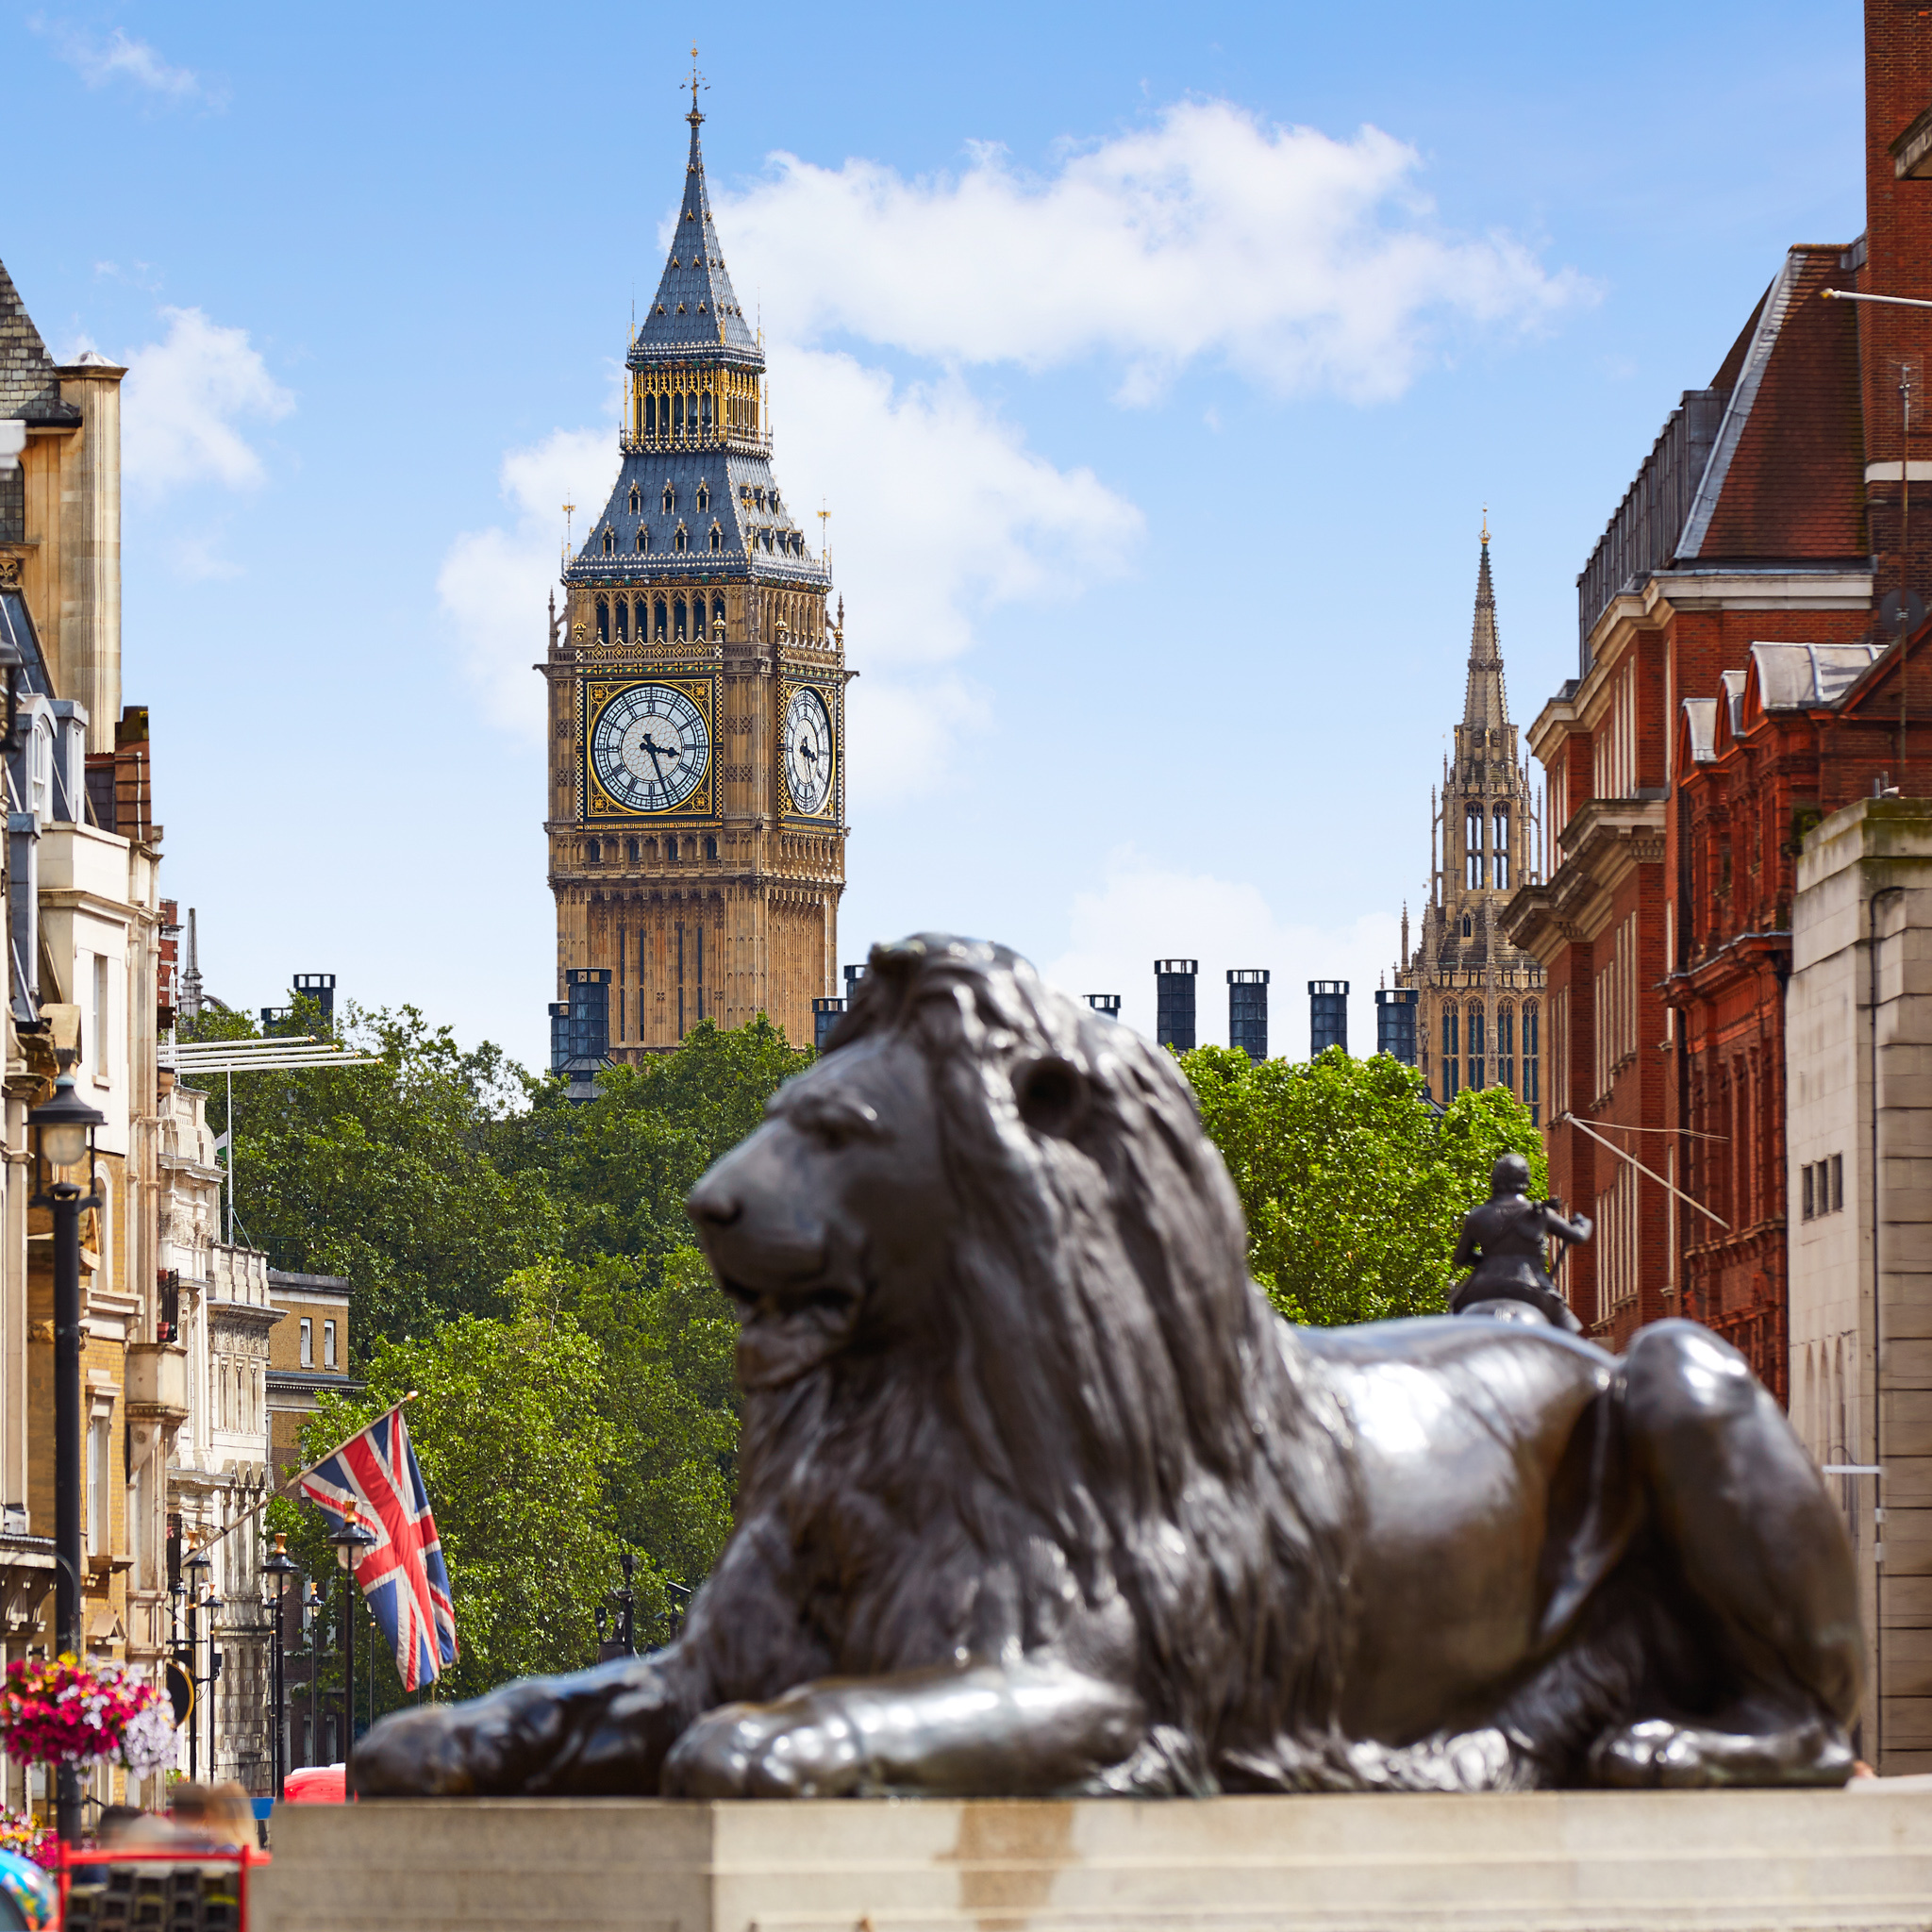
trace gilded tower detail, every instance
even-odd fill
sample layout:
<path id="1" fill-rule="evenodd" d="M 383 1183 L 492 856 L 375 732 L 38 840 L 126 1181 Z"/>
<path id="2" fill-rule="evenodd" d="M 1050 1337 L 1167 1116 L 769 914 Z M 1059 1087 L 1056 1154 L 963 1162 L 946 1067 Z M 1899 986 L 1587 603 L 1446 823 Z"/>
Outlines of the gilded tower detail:
<path id="1" fill-rule="evenodd" d="M 1409 952 L 1407 908 L 1396 984 L 1417 989 L 1417 1059 L 1431 1098 L 1444 1105 L 1466 1088 L 1505 1087 L 1521 1098 L 1542 1124 L 1543 974 L 1536 959 L 1502 937 L 1497 915 L 1517 887 L 1537 881 L 1541 814 L 1518 749 L 1517 728 L 1508 717 L 1486 523 L 1483 531 L 1463 719 L 1455 728 L 1453 757 L 1445 761 L 1440 793 L 1432 793 L 1431 888 L 1418 944 Z"/>
<path id="2" fill-rule="evenodd" d="M 631 341 L 620 469 L 608 503 L 563 570 L 564 612 L 553 610 L 547 660 L 550 733 L 549 878 L 557 900 L 559 997 L 572 971 L 607 974 L 609 1052 L 619 1059 L 673 1047 L 702 1021 L 736 1026 L 766 1011 L 794 1043 L 812 1040 L 813 1000 L 833 991 L 846 833 L 842 604 L 834 621 L 828 572 L 791 513 L 773 469 L 761 347 L 736 301 L 708 202 L 693 88 L 687 184 L 658 291 Z"/>

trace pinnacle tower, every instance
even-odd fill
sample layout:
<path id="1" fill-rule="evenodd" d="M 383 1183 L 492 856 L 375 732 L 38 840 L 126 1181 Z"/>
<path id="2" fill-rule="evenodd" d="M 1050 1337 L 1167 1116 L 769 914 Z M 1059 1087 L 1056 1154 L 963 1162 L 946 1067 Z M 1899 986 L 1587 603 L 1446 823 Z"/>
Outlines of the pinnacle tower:
<path id="1" fill-rule="evenodd" d="M 1409 953 L 1407 906 L 1396 985 L 1417 989 L 1417 1058 L 1432 1098 L 1443 1105 L 1466 1088 L 1507 1087 L 1541 1116 L 1541 970 L 1533 958 L 1501 939 L 1497 915 L 1513 891 L 1536 879 L 1540 809 L 1519 754 L 1516 726 L 1509 721 L 1486 513 L 1481 536 L 1463 714 L 1432 800 L 1431 878 L 1417 946 Z"/>

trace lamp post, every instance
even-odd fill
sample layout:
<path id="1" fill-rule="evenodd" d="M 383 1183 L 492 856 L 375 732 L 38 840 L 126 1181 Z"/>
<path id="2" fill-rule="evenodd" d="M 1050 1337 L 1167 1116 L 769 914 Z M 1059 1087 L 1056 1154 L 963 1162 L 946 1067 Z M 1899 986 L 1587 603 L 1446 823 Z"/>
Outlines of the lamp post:
<path id="1" fill-rule="evenodd" d="M 345 1673 L 343 1705 L 344 1727 L 342 1749 L 345 1771 L 353 1763 L 355 1700 L 355 1621 L 353 1617 L 354 1568 L 362 1554 L 376 1544 L 375 1535 L 362 1526 L 358 1516 L 352 1512 L 329 1540 L 342 1573 L 342 1649 Z"/>
<path id="2" fill-rule="evenodd" d="M 299 1568 L 286 1551 L 286 1534 L 276 1533 L 273 1554 L 264 1561 L 264 1572 L 274 1578 L 274 1592 L 271 1683 L 272 1779 L 273 1795 L 278 1800 L 282 1799 L 285 1777 L 284 1707 L 285 1704 L 284 1599 L 290 1578 Z"/>
<path id="3" fill-rule="evenodd" d="M 102 1204 L 91 1191 L 93 1175 L 93 1132 L 107 1118 L 78 1097 L 71 1073 L 60 1073 L 52 1098 L 27 1114 L 27 1124 L 34 1133 L 37 1186 L 32 1204 L 52 1209 L 55 1356 L 57 1653 L 82 1656 L 82 1549 L 80 1218 L 85 1208 Z M 76 1764 L 60 1765 L 57 1782 L 57 1827 L 63 1843 L 76 1842 L 80 1820 L 80 1774 Z M 58 1177 L 83 1168 L 84 1181 Z"/>
<path id="4" fill-rule="evenodd" d="M 198 1613 L 211 1563 L 206 1550 L 198 1550 L 183 1563 L 183 1571 L 190 1574 L 186 1595 L 188 1671 L 189 1681 L 196 1692 L 194 1707 L 191 1709 L 189 1731 L 189 1780 L 195 1781 L 199 1776 L 198 1747 L 202 1678 L 200 1674 Z M 210 1758 L 212 1764 L 213 1749 L 212 1719 L 210 1715 Z"/>

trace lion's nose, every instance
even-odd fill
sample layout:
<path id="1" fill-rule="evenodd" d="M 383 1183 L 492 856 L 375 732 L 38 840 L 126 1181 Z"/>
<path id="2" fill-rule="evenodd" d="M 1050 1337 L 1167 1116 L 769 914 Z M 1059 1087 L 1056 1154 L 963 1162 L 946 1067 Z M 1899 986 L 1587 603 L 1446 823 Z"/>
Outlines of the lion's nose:
<path id="1" fill-rule="evenodd" d="M 708 1178 L 699 1183 L 687 1199 L 687 1208 L 695 1222 L 717 1228 L 730 1227 L 741 1217 L 742 1205 L 728 1188 Z"/>

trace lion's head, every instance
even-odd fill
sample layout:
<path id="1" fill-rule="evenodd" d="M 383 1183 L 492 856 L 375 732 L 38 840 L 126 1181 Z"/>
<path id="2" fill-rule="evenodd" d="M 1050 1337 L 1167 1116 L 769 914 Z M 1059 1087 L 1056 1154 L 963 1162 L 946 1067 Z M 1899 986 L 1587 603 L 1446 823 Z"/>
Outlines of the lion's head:
<path id="1" fill-rule="evenodd" d="M 774 1401 L 794 1414 L 808 1386 L 813 1428 L 878 1394 L 880 1372 L 917 1385 L 955 1429 L 958 1488 L 988 1484 L 1023 1507 L 1089 1586 L 1118 1590 L 1133 1609 L 1157 1671 L 1218 1630 L 1231 1647 L 1265 1642 L 1304 1658 L 1333 1636 L 1343 1580 L 1317 1553 L 1345 1507 L 1326 1476 L 1340 1420 L 1303 1384 L 1298 1350 L 1247 1276 L 1245 1232 L 1235 1191 L 1174 1059 L 1123 1025 L 1058 994 L 1006 947 L 925 934 L 873 950 L 867 974 L 824 1058 L 774 1098 L 767 1124 L 708 1173 L 688 1204 L 714 1270 L 740 1314 L 739 1372 L 753 1406 L 742 1480 L 750 1495 L 765 1478 L 758 1409 Z M 795 1469 L 802 1444 L 787 1440 L 771 1457 Z"/>

